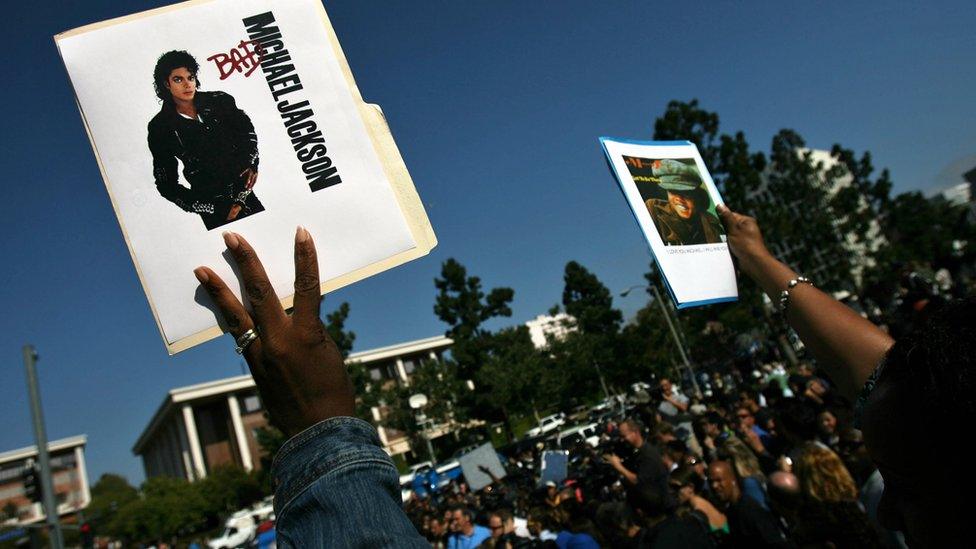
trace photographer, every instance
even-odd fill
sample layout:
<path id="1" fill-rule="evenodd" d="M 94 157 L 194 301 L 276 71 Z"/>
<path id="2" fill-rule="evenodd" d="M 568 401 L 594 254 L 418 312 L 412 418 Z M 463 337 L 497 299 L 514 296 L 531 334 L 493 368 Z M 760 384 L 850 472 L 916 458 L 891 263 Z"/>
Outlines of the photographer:
<path id="1" fill-rule="evenodd" d="M 684 416 L 687 413 L 689 405 L 689 398 L 685 395 L 667 378 L 660 379 L 660 393 L 661 401 L 658 407 L 658 411 L 665 420 L 676 425 L 686 420 Z"/>
<path id="2" fill-rule="evenodd" d="M 619 425 L 620 436 L 629 444 L 638 450 L 630 462 L 630 467 L 624 465 L 620 457 L 615 454 L 608 454 L 604 457 L 610 464 L 624 479 L 628 488 L 628 494 L 633 494 L 636 488 L 640 488 L 644 498 L 649 499 L 663 512 L 671 507 L 669 494 L 668 479 L 669 472 L 656 448 L 646 441 L 637 422 L 628 418 Z"/>

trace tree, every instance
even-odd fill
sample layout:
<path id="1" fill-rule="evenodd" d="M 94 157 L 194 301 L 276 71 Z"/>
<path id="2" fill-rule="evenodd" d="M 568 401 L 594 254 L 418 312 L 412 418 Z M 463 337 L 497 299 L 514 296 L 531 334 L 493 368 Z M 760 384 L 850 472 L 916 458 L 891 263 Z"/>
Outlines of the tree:
<path id="1" fill-rule="evenodd" d="M 343 302 L 335 311 L 327 314 L 325 324 L 326 330 L 334 343 L 335 343 L 343 358 L 346 359 L 352 350 L 356 336 L 354 332 L 345 330 L 345 323 L 348 318 L 350 310 L 350 306 L 347 302 Z"/>
<path id="2" fill-rule="evenodd" d="M 18 507 L 12 500 L 8 500 L 4 505 L 2 509 L 2 514 L 3 520 L 5 520 L 17 518 L 18 514 Z"/>
<path id="3" fill-rule="evenodd" d="M 355 415 L 361 419 L 368 421 L 373 421 L 371 409 L 378 404 L 379 387 L 376 387 L 365 364 L 355 361 L 347 361 L 346 365 L 356 396 L 356 402 Z"/>
<path id="4" fill-rule="evenodd" d="M 269 491 L 263 490 L 256 474 L 246 472 L 242 468 L 234 466 L 221 466 L 213 469 L 204 479 L 197 481 L 194 485 L 204 498 L 206 512 L 211 516 L 223 516 L 248 506 L 268 495 Z"/>
<path id="5" fill-rule="evenodd" d="M 525 416 L 531 414 L 538 416 L 538 410 L 543 409 L 555 402 L 553 395 L 563 394 L 567 388 L 563 383 L 564 378 L 552 368 L 551 362 L 544 353 L 536 349 L 527 327 L 521 325 L 501 330 L 495 334 L 492 350 L 486 362 L 478 373 L 478 410 L 494 410 L 496 416 L 504 422 L 510 439 L 514 437 L 514 420 L 517 415 Z"/>
<path id="6" fill-rule="evenodd" d="M 964 288 L 967 271 L 971 274 L 976 252 L 972 245 L 976 238 L 976 228 L 968 208 L 948 202 L 941 197 L 928 198 L 918 192 L 908 192 L 895 196 L 889 203 L 882 223 L 883 233 L 887 243 L 877 254 L 876 265 L 865 274 L 865 293 L 872 303 L 884 308 L 894 307 L 902 275 L 911 270 L 936 271 L 945 267 Z M 965 291 L 961 290 L 956 294 L 964 295 Z"/>
<path id="7" fill-rule="evenodd" d="M 656 120 L 654 138 L 658 140 L 689 140 L 696 144 L 713 180 L 720 191 L 726 203 L 739 212 L 757 216 L 766 231 L 765 221 L 770 215 L 770 211 L 759 209 L 762 201 L 754 192 L 764 184 L 764 175 L 769 169 L 769 162 L 763 152 L 753 152 L 743 133 L 719 134 L 719 118 L 717 113 L 705 111 L 695 99 L 688 102 L 670 101 L 663 115 Z M 739 289 L 739 302 L 733 306 L 708 307 L 707 313 L 698 308 L 674 313 L 687 339 L 687 349 L 693 362 L 707 349 L 716 350 L 698 339 L 709 321 L 716 321 L 732 331 L 746 332 L 759 328 L 760 333 L 777 337 L 783 335 L 786 329 L 783 323 L 775 320 L 765 321 L 770 312 L 764 304 L 761 289 L 754 284 L 740 284 Z M 649 284 L 658 284 L 659 277 L 653 264 L 645 277 Z M 661 295 L 668 295 L 660 285 Z M 653 314 L 645 318 L 654 318 Z"/>
<path id="8" fill-rule="evenodd" d="M 376 401 L 383 414 L 382 425 L 407 433 L 412 448 L 420 452 L 426 445 L 420 435 L 422 429 L 416 418 L 418 412 L 422 413 L 436 425 L 448 425 L 466 422 L 469 418 L 467 409 L 457 403 L 465 401 L 471 393 L 464 380 L 460 379 L 457 374 L 456 364 L 451 361 L 422 360 L 412 372 L 409 384 L 391 383 L 377 391 Z M 415 410 L 409 406 L 410 396 L 423 393 L 427 398 L 427 405 L 421 410 Z"/>
<path id="9" fill-rule="evenodd" d="M 105 472 L 91 488 L 91 500 L 85 512 L 90 521 L 97 525 L 100 531 L 108 531 L 117 535 L 119 532 L 111 532 L 110 526 L 114 519 L 117 511 L 139 498 L 138 490 L 129 484 L 126 478 L 120 475 Z"/>
<path id="10" fill-rule="evenodd" d="M 593 335 L 611 335 L 617 332 L 622 321 L 622 313 L 612 307 L 612 295 L 606 286 L 591 272 L 575 261 L 571 261 L 566 264 L 564 272 L 564 288 L 562 296 L 562 303 L 567 314 L 573 317 L 580 332 Z"/>
<path id="11" fill-rule="evenodd" d="M 599 390 L 610 391 L 605 385 L 605 374 L 615 368 L 614 355 L 622 314 L 612 306 L 612 294 L 599 278 L 577 262 L 572 260 L 566 264 L 564 271 L 564 288 L 562 296 L 562 304 L 567 314 L 573 318 L 572 324 L 575 329 L 560 340 L 550 344 L 549 349 L 561 370 L 566 374 L 572 387 L 588 387 L 595 390 L 579 396 L 590 396 Z M 564 400 L 564 405 L 570 403 Z"/>
<path id="12" fill-rule="evenodd" d="M 237 467 L 217 467 L 206 478 L 193 483 L 178 478 L 154 477 L 146 480 L 138 491 L 128 485 L 124 478 L 114 475 L 104 475 L 93 489 L 92 505 L 86 511 L 101 531 L 130 543 L 161 540 L 169 542 L 219 525 L 226 516 L 259 500 L 266 494 L 260 487 L 257 473 L 248 473 Z"/>
<path id="13" fill-rule="evenodd" d="M 856 215 L 845 215 L 841 217 L 839 228 L 842 233 L 856 234 L 861 239 L 869 238 L 875 229 L 875 223 L 888 215 L 892 203 L 891 194 L 892 184 L 888 170 L 884 169 L 877 178 L 871 178 L 874 171 L 870 152 L 864 152 L 859 159 L 853 151 L 836 144 L 831 149 L 831 156 L 838 162 L 831 170 L 835 179 L 848 179 L 847 183 L 841 186 L 831 198 L 831 209 L 836 212 L 856 212 Z"/>
<path id="14" fill-rule="evenodd" d="M 491 333 L 483 327 L 483 323 L 494 317 L 502 316 L 507 317 L 512 315 L 510 304 L 514 296 L 514 290 L 505 287 L 492 289 L 487 295 L 482 291 L 480 278 L 467 275 L 466 268 L 454 259 L 450 258 L 442 264 L 441 276 L 435 279 L 435 286 L 438 290 L 434 310 L 437 317 L 448 325 L 445 335 L 454 340 L 451 353 L 457 365 L 460 376 L 464 379 L 473 379 L 475 374 L 483 363 L 491 345 Z"/>
<path id="15" fill-rule="evenodd" d="M 186 480 L 166 477 L 154 477 L 149 479 L 142 485 L 140 498 L 130 502 L 119 510 L 110 527 L 111 532 L 129 542 L 140 541 L 163 540 L 169 541 L 177 537 L 202 530 L 211 522 L 216 523 L 216 516 L 208 516 L 207 502 L 200 489 Z"/>

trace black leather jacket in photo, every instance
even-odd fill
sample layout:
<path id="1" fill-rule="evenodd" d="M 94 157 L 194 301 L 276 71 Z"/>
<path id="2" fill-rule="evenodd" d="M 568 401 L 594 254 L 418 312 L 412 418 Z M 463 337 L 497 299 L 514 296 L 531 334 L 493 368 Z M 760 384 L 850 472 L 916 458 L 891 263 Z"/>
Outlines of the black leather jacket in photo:
<path id="1" fill-rule="evenodd" d="M 148 124 L 148 144 L 152 154 L 155 185 L 162 196 L 186 211 L 213 216 L 227 211 L 235 203 L 245 207 L 254 201 L 241 173 L 249 168 L 257 171 L 258 163 L 257 137 L 251 120 L 236 104 L 233 97 L 223 92 L 197 92 L 194 99 L 199 119 L 193 120 L 180 115 L 172 104 L 164 103 L 160 111 Z M 179 184 L 177 160 L 183 165 L 183 174 L 190 187 Z"/>

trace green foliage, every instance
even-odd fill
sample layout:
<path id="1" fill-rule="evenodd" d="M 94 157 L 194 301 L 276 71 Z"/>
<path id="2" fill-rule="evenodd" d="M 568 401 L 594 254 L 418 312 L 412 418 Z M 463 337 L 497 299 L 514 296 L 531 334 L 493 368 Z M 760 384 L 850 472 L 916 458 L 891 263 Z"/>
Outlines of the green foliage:
<path id="1" fill-rule="evenodd" d="M 888 214 L 892 203 L 890 195 L 892 184 L 888 170 L 883 170 L 877 178 L 871 178 L 874 170 L 869 152 L 864 152 L 860 158 L 851 150 L 836 144 L 831 148 L 831 154 L 838 162 L 837 166 L 830 168 L 834 179 L 850 178 L 848 183 L 840 187 L 831 199 L 832 210 L 839 215 L 839 228 L 842 233 L 853 233 L 862 238 L 868 235 L 872 230 L 872 222 Z"/>
<path id="2" fill-rule="evenodd" d="M 514 296 L 514 291 L 510 288 L 493 288 L 487 295 L 482 291 L 480 277 L 467 276 L 466 268 L 454 259 L 450 258 L 442 264 L 441 276 L 435 279 L 435 286 L 438 291 L 434 307 L 434 311 L 438 318 L 449 325 L 445 335 L 455 340 L 451 353 L 459 371 L 459 375 L 464 379 L 473 379 L 475 374 L 483 363 L 491 345 L 491 333 L 482 327 L 485 321 L 498 316 L 511 317 L 510 304 Z"/>
<path id="3" fill-rule="evenodd" d="M 612 335 L 617 331 L 622 320 L 622 314 L 612 306 L 612 297 L 610 292 L 602 282 L 592 273 L 575 261 L 571 261 L 566 264 L 564 274 L 564 288 L 562 300 L 566 313 L 576 319 L 576 325 L 580 332 L 590 335 Z"/>
<path id="4" fill-rule="evenodd" d="M 12 500 L 8 500 L 0 511 L 0 516 L 4 520 L 18 517 L 17 516 L 18 507 Z"/>
<path id="5" fill-rule="evenodd" d="M 387 414 L 384 423 L 402 431 L 412 434 L 419 432 L 415 417 L 416 411 L 410 408 L 408 401 L 410 396 L 420 393 L 428 397 L 428 405 L 423 409 L 423 413 L 437 424 L 447 423 L 453 421 L 463 422 L 467 420 L 467 410 L 458 408 L 456 404 L 461 396 L 470 392 L 464 381 L 458 377 L 456 365 L 450 361 L 422 361 L 412 373 L 409 386 L 394 384 L 379 393 L 379 400 L 386 408 Z"/>
<path id="6" fill-rule="evenodd" d="M 210 513 L 217 516 L 223 516 L 228 515 L 257 501 L 266 496 L 267 492 L 262 490 L 256 474 L 249 473 L 238 467 L 224 466 L 215 468 L 203 479 L 193 485 L 202 494 L 205 504 L 204 508 Z"/>
<path id="7" fill-rule="evenodd" d="M 637 380 L 647 380 L 653 375 L 657 376 L 668 375 L 675 365 L 679 364 L 680 359 L 658 303 L 649 302 L 646 306 L 637 311 L 634 321 L 623 327 L 617 341 L 615 367 L 610 369 L 607 373 L 611 383 L 617 385 L 626 385 Z"/>
<path id="8" fill-rule="evenodd" d="M 125 540 L 168 540 L 205 529 L 208 525 L 208 518 L 215 519 L 215 516 L 208 517 L 207 501 L 200 489 L 186 480 L 163 477 L 154 477 L 146 481 L 141 488 L 141 497 L 120 508 L 110 526 L 109 531 Z"/>
<path id="9" fill-rule="evenodd" d="M 954 241 L 971 241 L 974 237 L 974 225 L 969 218 L 967 207 L 953 204 L 939 198 L 928 199 L 918 192 L 900 194 L 892 200 L 886 213 L 885 234 L 889 244 L 880 254 L 883 263 L 898 265 L 910 263 L 931 265 L 935 268 L 947 267 L 966 254 L 954 250 Z"/>
<path id="10" fill-rule="evenodd" d="M 348 318 L 350 310 L 350 306 L 347 302 L 343 302 L 335 311 L 327 314 L 325 324 L 327 332 L 339 350 L 343 358 L 347 358 L 352 350 L 356 336 L 354 332 L 345 330 L 345 323 Z"/>
<path id="11" fill-rule="evenodd" d="M 166 477 L 156 477 L 146 480 L 138 491 L 121 476 L 108 474 L 103 476 L 92 488 L 92 502 L 86 512 L 99 533 L 115 537 L 130 543 L 180 539 L 219 526 L 222 519 L 237 510 L 247 507 L 268 494 L 262 490 L 256 473 L 248 473 L 237 467 L 220 467 L 213 470 L 205 479 L 192 483 L 185 480 Z"/>
<path id="12" fill-rule="evenodd" d="M 378 387 L 375 387 L 368 370 L 364 364 L 354 361 L 346 361 L 347 370 L 356 395 L 356 407 L 355 412 L 356 416 L 363 420 L 373 422 L 371 408 L 377 405 L 379 396 Z"/>
<path id="13" fill-rule="evenodd" d="M 263 470 L 270 471 L 274 457 L 288 439 L 282 431 L 270 424 L 265 427 L 258 428 L 255 432 L 257 442 L 262 452 L 261 461 Z"/>
<path id="14" fill-rule="evenodd" d="M 566 313 L 574 319 L 571 323 L 572 330 L 560 341 L 550 342 L 549 349 L 556 367 L 570 387 L 586 389 L 572 391 L 561 399 L 563 406 L 569 406 L 602 393 L 603 387 L 600 381 L 600 375 L 612 381 L 627 368 L 615 360 L 614 354 L 617 347 L 622 316 L 621 312 L 613 307 L 612 294 L 596 275 L 574 260 L 566 264 L 564 271 L 564 289 L 562 295 L 562 303 Z"/>
<path id="15" fill-rule="evenodd" d="M 116 511 L 138 499 L 139 495 L 138 490 L 129 484 L 126 478 L 116 474 L 104 473 L 91 488 L 91 501 L 85 512 L 90 521 L 98 528 L 109 524 L 113 519 Z"/>
<path id="16" fill-rule="evenodd" d="M 495 416 L 504 421 L 510 439 L 515 429 L 515 416 L 532 414 L 549 404 L 549 395 L 559 394 L 567 388 L 562 385 L 562 378 L 556 375 L 551 362 L 546 355 L 535 348 L 527 327 L 523 325 L 503 329 L 495 334 L 491 354 L 477 375 L 478 411 L 493 410 Z"/>

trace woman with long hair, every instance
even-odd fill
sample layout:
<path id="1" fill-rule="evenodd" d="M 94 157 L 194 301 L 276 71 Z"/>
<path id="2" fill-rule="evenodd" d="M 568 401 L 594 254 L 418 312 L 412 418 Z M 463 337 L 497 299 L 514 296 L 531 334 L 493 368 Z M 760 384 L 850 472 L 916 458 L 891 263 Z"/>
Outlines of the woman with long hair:
<path id="1" fill-rule="evenodd" d="M 880 543 L 876 533 L 858 502 L 858 492 L 855 482 L 839 457 L 831 450 L 818 443 L 808 443 L 803 446 L 799 459 L 794 465 L 794 471 L 800 483 L 802 498 L 794 533 L 795 539 L 800 545 L 830 543 L 839 547 L 879 547 Z"/>
<path id="2" fill-rule="evenodd" d="M 736 437 L 729 437 L 722 445 L 718 452 L 719 459 L 731 462 L 742 487 L 743 494 L 753 499 L 765 509 L 769 510 L 765 486 L 767 480 L 761 469 L 758 459 L 754 453 L 746 444 Z"/>

